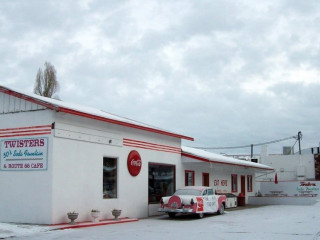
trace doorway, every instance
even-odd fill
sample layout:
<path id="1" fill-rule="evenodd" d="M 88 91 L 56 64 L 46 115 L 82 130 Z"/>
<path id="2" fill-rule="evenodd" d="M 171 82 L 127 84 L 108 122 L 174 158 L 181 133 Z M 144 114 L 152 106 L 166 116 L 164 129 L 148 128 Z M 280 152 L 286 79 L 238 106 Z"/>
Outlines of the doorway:
<path id="1" fill-rule="evenodd" d="M 246 186 L 245 181 L 246 177 L 245 176 L 241 176 L 241 192 L 244 196 L 246 193 Z"/>
<path id="2" fill-rule="evenodd" d="M 202 185 L 204 186 L 208 186 L 209 188 L 209 173 L 202 173 Z"/>

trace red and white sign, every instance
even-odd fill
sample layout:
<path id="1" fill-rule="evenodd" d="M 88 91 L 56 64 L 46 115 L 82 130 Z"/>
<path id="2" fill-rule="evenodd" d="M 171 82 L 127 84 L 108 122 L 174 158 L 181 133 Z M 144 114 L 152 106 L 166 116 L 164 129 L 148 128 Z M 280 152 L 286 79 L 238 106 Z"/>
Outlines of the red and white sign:
<path id="1" fill-rule="evenodd" d="M 203 198 L 201 197 L 196 197 L 197 201 L 197 211 L 200 211 L 198 212 L 204 211 L 204 205 Z"/>
<path id="2" fill-rule="evenodd" d="M 127 163 L 129 173 L 133 176 L 137 176 L 140 173 L 142 165 L 142 161 L 140 155 L 137 151 L 134 150 L 130 152 L 128 156 Z"/>

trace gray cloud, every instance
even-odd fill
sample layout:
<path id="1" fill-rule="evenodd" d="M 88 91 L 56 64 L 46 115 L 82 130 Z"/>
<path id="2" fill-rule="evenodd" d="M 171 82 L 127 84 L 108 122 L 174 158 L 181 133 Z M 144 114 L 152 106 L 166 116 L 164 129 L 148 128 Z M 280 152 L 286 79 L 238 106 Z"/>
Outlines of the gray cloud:
<path id="1" fill-rule="evenodd" d="M 258 4 L 253 1 L 163 1 L 50 1 L 30 1 L 26 2 L 3 0 L 0 9 L 0 54 L 3 65 L 0 69 L 1 84 L 22 89 L 32 90 L 37 70 L 47 60 L 55 65 L 61 86 L 60 97 L 66 101 L 88 105 L 166 129 L 194 137 L 195 143 L 185 142 L 186 145 L 217 146 L 231 146 L 262 142 L 294 135 L 301 130 L 304 134 L 303 147 L 318 146 L 320 132 L 318 112 L 320 108 L 317 96 L 320 87 L 319 54 L 320 3 L 316 1 L 270 1 Z M 270 146 L 271 151 L 281 151 L 281 146 L 293 144 L 294 140 Z M 249 152 L 248 148 L 236 151 Z"/>

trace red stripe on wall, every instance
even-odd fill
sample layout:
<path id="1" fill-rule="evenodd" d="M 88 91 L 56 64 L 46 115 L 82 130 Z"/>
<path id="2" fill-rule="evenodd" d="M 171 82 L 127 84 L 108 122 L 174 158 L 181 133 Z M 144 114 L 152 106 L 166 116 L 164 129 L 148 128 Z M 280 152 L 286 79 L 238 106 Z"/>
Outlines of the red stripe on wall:
<path id="1" fill-rule="evenodd" d="M 0 133 L 2 131 L 19 130 L 34 129 L 43 128 L 47 128 L 51 129 L 51 125 L 42 125 L 40 126 L 34 126 L 26 127 L 12 128 L 0 129 Z"/>
<path id="2" fill-rule="evenodd" d="M 0 138 L 17 137 L 26 136 L 45 135 L 51 134 L 51 125 L 44 125 L 42 126 L 34 126 L 26 127 L 12 128 L 0 129 Z"/>
<path id="3" fill-rule="evenodd" d="M 176 147 L 173 147 L 165 145 L 151 143 L 137 140 L 127 139 L 124 138 L 123 141 L 123 145 L 125 146 L 141 148 L 146 149 L 158 151 L 175 153 L 181 154 L 181 149 Z"/>
<path id="4" fill-rule="evenodd" d="M 152 127 L 137 125 L 133 123 L 125 122 L 122 121 L 96 115 L 83 112 L 79 110 L 75 110 L 64 107 L 58 106 L 58 104 L 50 103 L 46 102 L 45 100 L 41 100 L 37 98 L 34 98 L 18 92 L 0 86 L 0 92 L 2 92 L 9 95 L 20 98 L 25 100 L 48 108 L 59 112 L 62 112 L 92 119 L 100 121 L 106 122 L 123 126 L 155 133 L 173 137 L 187 140 L 194 141 L 195 140 L 191 137 L 186 136 L 169 132 L 164 130 L 156 129 Z"/>

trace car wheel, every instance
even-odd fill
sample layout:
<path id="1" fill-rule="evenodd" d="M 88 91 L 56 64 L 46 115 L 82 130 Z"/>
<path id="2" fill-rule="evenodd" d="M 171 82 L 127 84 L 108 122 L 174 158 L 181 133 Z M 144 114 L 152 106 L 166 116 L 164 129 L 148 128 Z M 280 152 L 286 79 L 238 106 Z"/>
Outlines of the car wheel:
<path id="1" fill-rule="evenodd" d="M 176 213 L 171 212 L 169 213 L 168 214 L 170 218 L 174 218 L 176 214 Z"/>
<path id="2" fill-rule="evenodd" d="M 220 215 L 224 214 L 224 205 L 223 203 L 218 211 L 219 216 Z"/>
<path id="3" fill-rule="evenodd" d="M 199 213 L 198 212 L 197 217 L 200 219 L 204 217 L 204 213 L 202 212 L 203 213 Z"/>

